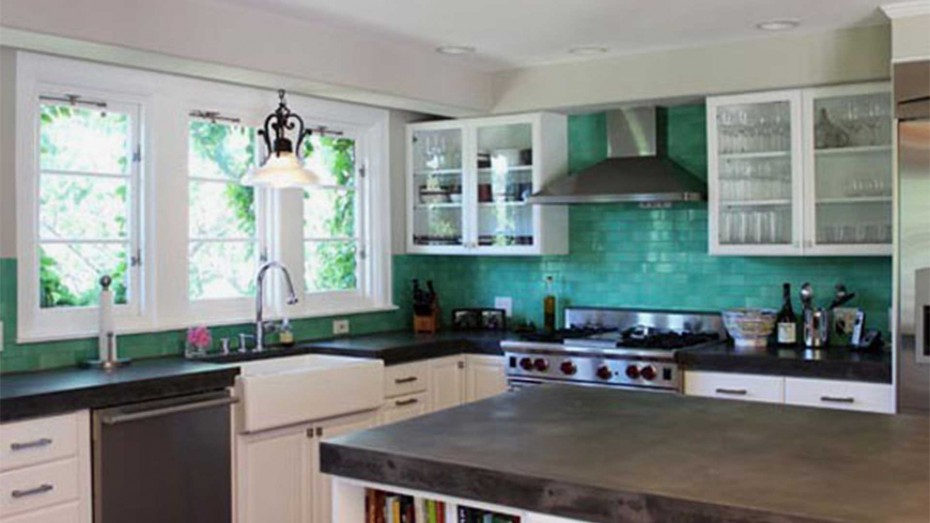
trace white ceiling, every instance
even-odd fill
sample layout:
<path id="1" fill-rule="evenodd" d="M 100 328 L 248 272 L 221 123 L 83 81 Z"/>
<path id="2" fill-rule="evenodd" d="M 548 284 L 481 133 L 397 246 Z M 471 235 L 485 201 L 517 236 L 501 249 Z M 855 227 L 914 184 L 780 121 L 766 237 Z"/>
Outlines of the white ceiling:
<path id="1" fill-rule="evenodd" d="M 488 70 L 603 57 L 772 36 L 755 28 L 756 23 L 775 18 L 796 18 L 802 25 L 792 32 L 816 32 L 885 22 L 877 8 L 883 2 L 876 0 L 455 0 L 201 0 L 271 11 L 351 30 L 365 31 L 368 35 L 433 48 L 442 45 L 463 45 L 477 47 L 476 56 L 459 57 L 464 63 Z M 609 48 L 609 53 L 585 58 L 569 54 L 568 49 L 578 46 L 602 46 Z"/>

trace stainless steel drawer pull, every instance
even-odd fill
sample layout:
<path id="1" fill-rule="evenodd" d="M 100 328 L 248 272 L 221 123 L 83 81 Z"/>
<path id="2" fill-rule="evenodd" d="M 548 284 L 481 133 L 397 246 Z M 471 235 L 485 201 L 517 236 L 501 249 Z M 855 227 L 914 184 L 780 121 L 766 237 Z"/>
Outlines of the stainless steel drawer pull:
<path id="1" fill-rule="evenodd" d="M 16 451 L 28 449 L 32 448 L 43 447 L 47 446 L 53 443 L 53 440 L 49 438 L 42 438 L 32 441 L 19 443 L 15 442 L 10 444 L 11 451 Z"/>
<path id="2" fill-rule="evenodd" d="M 416 398 L 411 398 L 413 399 L 395 401 L 395 406 L 399 407 L 412 405 L 418 403 L 418 399 Z"/>
<path id="3" fill-rule="evenodd" d="M 416 382 L 419 379 L 415 376 L 411 376 L 411 377 L 402 378 L 398 378 L 394 380 L 396 385 L 397 384 L 403 384 Z"/>
<path id="4" fill-rule="evenodd" d="M 233 404 L 239 402 L 238 398 L 232 397 L 222 398 L 192 403 L 186 403 L 168 407 L 114 415 L 103 417 L 102 422 L 106 425 L 111 425 L 157 417 L 173 414 Z"/>
<path id="5" fill-rule="evenodd" d="M 854 397 L 841 397 L 821 396 L 820 399 L 822 402 L 843 403 L 850 404 L 855 402 Z"/>
<path id="6" fill-rule="evenodd" d="M 55 488 L 50 484 L 43 484 L 39 486 L 34 488 L 23 490 L 13 490 L 10 495 L 14 498 L 19 498 L 46 493 L 51 491 Z"/>
<path id="7" fill-rule="evenodd" d="M 747 394 L 747 390 L 743 389 L 732 389 L 718 388 L 714 391 L 719 394 L 734 395 L 738 395 L 742 396 Z"/>

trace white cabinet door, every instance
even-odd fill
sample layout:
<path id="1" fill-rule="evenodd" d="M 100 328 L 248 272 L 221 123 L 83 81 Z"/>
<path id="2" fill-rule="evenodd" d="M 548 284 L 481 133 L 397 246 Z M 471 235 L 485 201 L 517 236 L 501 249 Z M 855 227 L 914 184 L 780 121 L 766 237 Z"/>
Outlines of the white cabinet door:
<path id="1" fill-rule="evenodd" d="M 466 402 L 476 401 L 497 395 L 506 391 L 507 387 L 505 369 L 505 360 L 503 356 L 476 355 L 466 355 Z"/>
<path id="2" fill-rule="evenodd" d="M 429 361 L 429 404 L 428 408 L 430 412 L 441 410 L 461 405 L 465 400 L 465 358 L 461 355 L 434 359 Z"/>
<path id="3" fill-rule="evenodd" d="M 702 396 L 723 399 L 777 403 L 784 403 L 785 378 L 781 376 L 754 375 L 734 373 L 699 371 L 686 371 L 684 376 L 685 394 L 691 396 Z"/>
<path id="4" fill-rule="evenodd" d="M 793 90 L 709 98 L 707 102 L 709 227 L 709 252 L 718 255 L 797 255 L 802 253 L 802 173 L 803 169 L 802 140 L 802 106 L 801 90 Z"/>
<path id="5" fill-rule="evenodd" d="M 887 413 L 894 413 L 894 387 L 890 384 L 859 382 L 843 380 L 829 380 L 788 377 L 785 383 L 785 400 L 787 404 L 847 410 Z"/>
<path id="6" fill-rule="evenodd" d="M 804 90 L 805 160 L 805 255 L 892 255 L 893 107 L 890 84 L 877 83 L 808 89 Z"/>
<path id="7" fill-rule="evenodd" d="M 407 248 L 410 253 L 519 255 L 564 254 L 568 252 L 568 212 L 565 206 L 534 206 L 527 203 L 527 197 L 567 171 L 567 120 L 565 116 L 551 113 L 532 114 L 413 124 L 408 127 L 408 192 Z"/>
<path id="8" fill-rule="evenodd" d="M 314 467 L 312 451 L 313 426 L 303 425 L 251 435 L 241 435 L 237 437 L 237 487 L 238 523 L 262 523 L 272 521 L 279 523 L 310 523 L 313 512 L 312 479 Z"/>
<path id="9" fill-rule="evenodd" d="M 425 392 L 392 398 L 387 400 L 385 405 L 382 409 L 380 418 L 382 424 L 388 424 L 398 422 L 425 414 L 429 412 L 429 400 L 428 393 Z"/>
<path id="10" fill-rule="evenodd" d="M 314 458 L 311 463 L 314 467 L 313 474 L 314 519 L 312 523 L 334 523 L 332 515 L 332 489 L 333 479 L 330 475 L 319 472 L 319 442 L 328 438 L 337 437 L 354 432 L 371 428 L 377 425 L 378 421 L 377 410 L 356 415 L 347 416 L 329 420 L 315 427 L 319 436 L 314 439 Z"/>

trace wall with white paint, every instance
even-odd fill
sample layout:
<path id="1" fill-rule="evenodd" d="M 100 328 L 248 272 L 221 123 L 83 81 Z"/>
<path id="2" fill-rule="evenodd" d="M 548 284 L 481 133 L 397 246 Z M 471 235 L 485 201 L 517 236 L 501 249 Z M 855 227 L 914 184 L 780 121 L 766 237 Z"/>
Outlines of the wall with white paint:
<path id="1" fill-rule="evenodd" d="M 891 38 L 889 26 L 881 25 L 823 33 L 779 36 L 724 44 L 520 69 L 496 73 L 493 82 L 495 97 L 494 112 L 501 113 L 532 111 L 544 109 L 589 107 L 663 99 L 673 99 L 740 92 L 885 79 L 890 75 Z"/>
<path id="2" fill-rule="evenodd" d="M 894 61 L 904 61 L 930 58 L 930 14 L 898 18 L 892 19 L 892 52 Z"/>

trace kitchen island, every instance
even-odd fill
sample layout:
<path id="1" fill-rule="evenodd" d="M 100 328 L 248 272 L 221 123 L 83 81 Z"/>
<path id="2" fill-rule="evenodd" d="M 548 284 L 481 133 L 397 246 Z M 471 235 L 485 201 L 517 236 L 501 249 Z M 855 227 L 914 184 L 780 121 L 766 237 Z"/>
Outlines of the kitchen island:
<path id="1" fill-rule="evenodd" d="M 725 521 L 781 522 L 796 521 L 865 521 L 926 522 L 930 516 L 930 485 L 928 421 L 926 417 L 898 416 L 726 401 L 609 389 L 553 385 L 532 388 L 400 423 L 336 438 L 320 445 L 322 471 L 339 477 L 334 486 L 335 522 L 364 522 L 366 488 L 434 498 L 452 507 L 467 506 L 495 511 L 529 523 L 573 520 L 594 522 Z"/>

